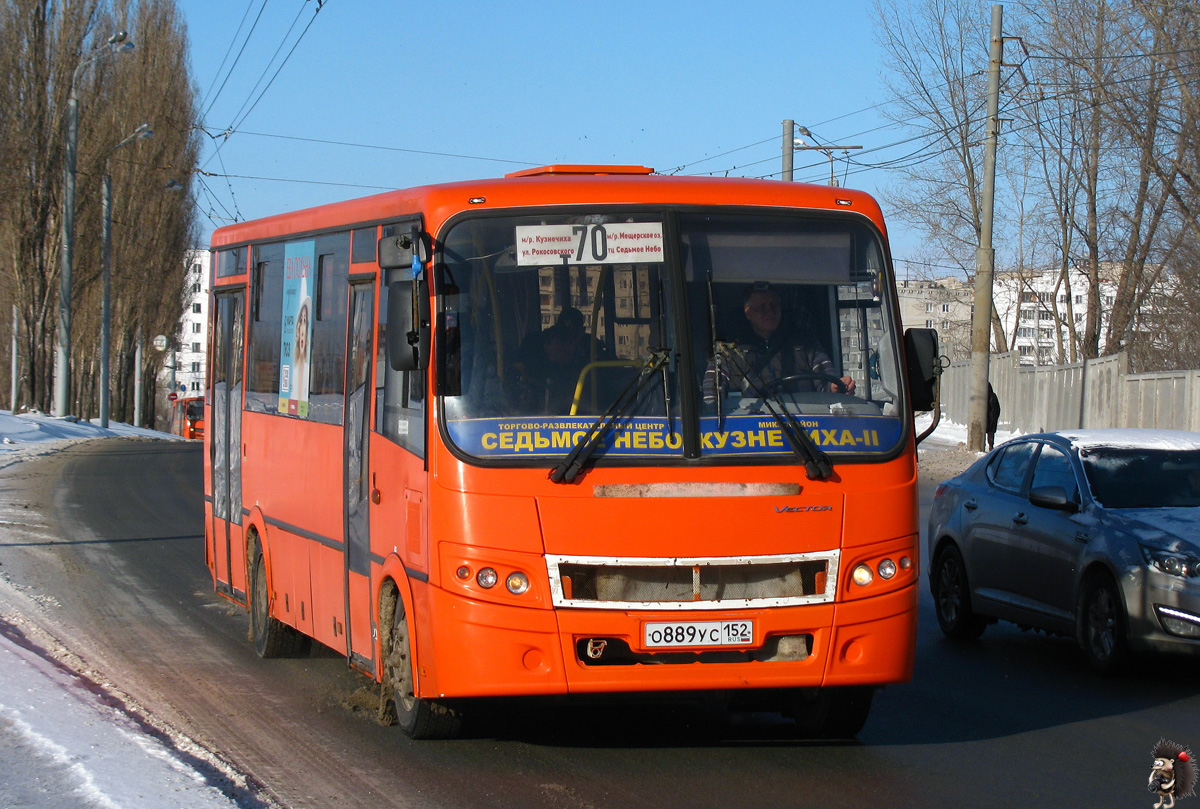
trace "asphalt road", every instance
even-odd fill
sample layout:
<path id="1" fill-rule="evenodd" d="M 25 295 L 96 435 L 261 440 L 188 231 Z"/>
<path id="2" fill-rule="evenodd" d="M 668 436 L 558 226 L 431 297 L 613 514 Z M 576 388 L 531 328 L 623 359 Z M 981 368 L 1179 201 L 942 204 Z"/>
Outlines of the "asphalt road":
<path id="1" fill-rule="evenodd" d="M 774 714 L 729 714 L 719 706 L 628 702 L 612 705 L 570 705 L 530 699 L 491 705 L 467 738 L 451 742 L 413 742 L 374 721 L 371 683 L 348 670 L 340 656 L 318 652 L 301 660 L 260 660 L 252 652 L 245 613 L 214 595 L 203 560 L 200 444 L 104 439 L 0 471 L 0 574 L 8 584 L 6 598 L 78 654 L 98 682 L 110 682 L 140 706 L 251 775 L 243 805 L 275 801 L 291 807 L 553 807 L 560 809 L 840 806 L 884 805 L 893 807 L 1152 806 L 1155 799 L 1146 789 L 1153 745 L 1162 735 L 1200 749 L 1200 660 L 1148 657 L 1120 680 L 1094 676 L 1072 642 L 995 625 L 978 642 L 959 644 L 942 639 L 926 588 L 922 592 L 916 675 L 912 683 L 883 690 L 857 743 L 821 743 L 792 739 L 790 724 Z M 936 481 L 922 481 L 923 503 Z"/>

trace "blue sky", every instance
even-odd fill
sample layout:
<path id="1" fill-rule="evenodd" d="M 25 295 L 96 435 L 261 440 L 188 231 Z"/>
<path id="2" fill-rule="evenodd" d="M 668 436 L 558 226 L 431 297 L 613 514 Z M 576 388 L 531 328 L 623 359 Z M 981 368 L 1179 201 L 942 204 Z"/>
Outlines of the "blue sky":
<path id="1" fill-rule="evenodd" d="M 275 0 L 180 0 L 192 45 L 191 62 L 208 133 L 201 163 L 206 175 L 196 187 L 204 236 L 233 217 L 246 219 L 405 186 L 493 176 L 535 165 L 566 163 L 642 164 L 664 172 L 779 177 L 783 119 L 807 126 L 822 145 L 862 145 L 861 162 L 882 162 L 888 150 L 870 152 L 905 137 L 872 108 L 885 100 L 870 0 L 743 0 L 737 3 L 611 0 L 601 4 L 515 0 L 445 0 L 425 5 L 386 0 L 322 0 Z M 889 173 L 852 166 L 844 184 L 877 194 L 885 205 Z M 819 152 L 797 152 L 795 179 L 828 182 L 829 160 Z M 916 248 L 918 240 L 891 221 L 894 249 L 899 257 Z M 836 152 L 839 181 L 848 166 Z"/>

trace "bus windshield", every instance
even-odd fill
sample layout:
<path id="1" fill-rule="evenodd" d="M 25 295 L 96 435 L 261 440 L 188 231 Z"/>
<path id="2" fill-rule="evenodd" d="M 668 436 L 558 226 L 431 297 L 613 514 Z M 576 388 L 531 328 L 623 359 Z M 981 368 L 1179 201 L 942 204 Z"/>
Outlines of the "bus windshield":
<path id="1" fill-rule="evenodd" d="M 860 217 L 687 209 L 680 211 L 637 211 L 482 217 L 460 220 L 443 235 L 439 269 L 438 388 L 447 438 L 468 459 L 558 461 L 617 400 L 626 402 L 594 457 L 605 461 L 712 459 L 795 461 L 785 422 L 791 421 L 837 462 L 884 456 L 896 451 L 905 435 L 895 319 L 880 237 Z"/>

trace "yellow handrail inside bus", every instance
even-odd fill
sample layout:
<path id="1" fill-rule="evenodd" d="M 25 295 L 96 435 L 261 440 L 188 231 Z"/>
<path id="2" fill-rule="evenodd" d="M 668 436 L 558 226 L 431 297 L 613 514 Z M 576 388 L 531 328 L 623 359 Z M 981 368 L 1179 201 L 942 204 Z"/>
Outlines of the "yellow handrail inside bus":
<path id="1" fill-rule="evenodd" d="M 604 360 L 589 363 L 581 370 L 572 401 L 570 415 L 577 415 L 578 409 L 587 375 L 600 368 L 622 367 L 629 368 L 640 368 L 643 363 L 625 360 Z"/>

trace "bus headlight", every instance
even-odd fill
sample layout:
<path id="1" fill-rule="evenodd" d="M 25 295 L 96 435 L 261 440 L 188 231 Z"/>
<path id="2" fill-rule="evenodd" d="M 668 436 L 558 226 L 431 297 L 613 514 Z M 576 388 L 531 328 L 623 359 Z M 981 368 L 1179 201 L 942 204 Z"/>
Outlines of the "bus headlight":
<path id="1" fill-rule="evenodd" d="M 494 587 L 498 581 L 498 575 L 495 569 L 490 567 L 484 567 L 476 574 L 476 580 L 480 587 L 487 589 Z"/>
<path id="2" fill-rule="evenodd" d="M 529 580 L 526 574 L 520 571 L 509 574 L 506 580 L 506 586 L 509 592 L 515 595 L 520 595 L 526 592 L 529 588 Z"/>
<path id="3" fill-rule="evenodd" d="M 897 570 L 896 564 L 890 559 L 883 559 L 878 566 L 878 573 L 880 577 L 886 580 L 891 578 L 896 574 Z"/>
<path id="4" fill-rule="evenodd" d="M 852 573 L 852 579 L 854 583 L 860 586 L 868 586 L 873 580 L 874 576 L 873 572 L 869 566 L 865 564 L 859 564 L 854 569 Z"/>

